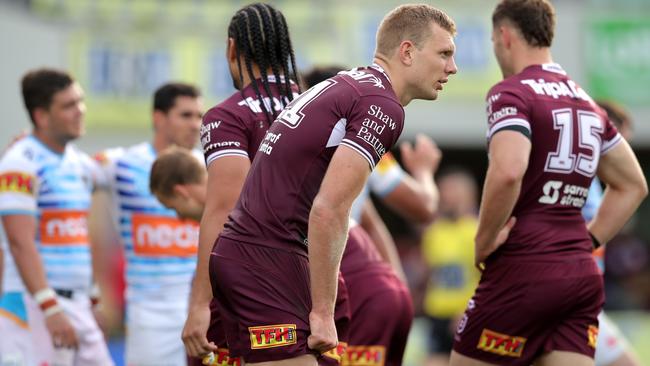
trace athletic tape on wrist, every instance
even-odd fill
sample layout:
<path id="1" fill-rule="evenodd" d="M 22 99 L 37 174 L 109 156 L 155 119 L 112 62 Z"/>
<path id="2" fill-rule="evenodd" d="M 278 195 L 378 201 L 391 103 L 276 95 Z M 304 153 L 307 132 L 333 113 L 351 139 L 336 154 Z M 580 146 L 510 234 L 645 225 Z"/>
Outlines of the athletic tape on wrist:
<path id="1" fill-rule="evenodd" d="M 56 294 L 54 290 L 50 288 L 46 288 L 38 291 L 33 296 L 36 302 L 40 305 L 47 301 L 52 299 L 56 300 Z"/>

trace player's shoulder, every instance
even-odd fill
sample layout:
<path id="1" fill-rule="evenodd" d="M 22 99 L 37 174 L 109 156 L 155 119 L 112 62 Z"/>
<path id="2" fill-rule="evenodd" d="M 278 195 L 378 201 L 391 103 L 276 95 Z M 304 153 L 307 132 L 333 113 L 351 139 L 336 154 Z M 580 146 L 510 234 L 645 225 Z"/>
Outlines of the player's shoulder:
<path id="1" fill-rule="evenodd" d="M 111 147 L 100 151 L 93 155 L 93 159 L 101 166 L 106 166 L 114 164 L 120 157 L 124 156 L 126 152 L 126 148 L 120 146 L 118 147 Z"/>
<path id="2" fill-rule="evenodd" d="M 0 159 L 0 170 L 19 168 L 24 171 L 35 170 L 38 163 L 42 159 L 43 153 L 43 148 L 41 144 L 37 142 L 33 136 L 28 136 L 15 142 L 5 151 Z"/>
<path id="3" fill-rule="evenodd" d="M 212 107 L 203 115 L 202 124 L 202 129 L 201 133 L 203 133 L 205 129 L 211 129 L 218 128 L 223 123 L 229 124 L 230 123 L 240 123 L 241 119 L 240 116 L 249 112 L 249 106 L 245 99 L 243 99 L 240 92 L 237 92 L 228 98 L 220 103 Z"/>
<path id="4" fill-rule="evenodd" d="M 396 97 L 392 89 L 389 78 L 382 68 L 376 65 L 365 67 L 358 67 L 350 70 L 342 71 L 332 79 L 341 82 L 341 84 L 349 86 L 350 90 L 361 97 L 368 96 L 373 96 L 384 97 L 395 100 L 397 103 Z"/>

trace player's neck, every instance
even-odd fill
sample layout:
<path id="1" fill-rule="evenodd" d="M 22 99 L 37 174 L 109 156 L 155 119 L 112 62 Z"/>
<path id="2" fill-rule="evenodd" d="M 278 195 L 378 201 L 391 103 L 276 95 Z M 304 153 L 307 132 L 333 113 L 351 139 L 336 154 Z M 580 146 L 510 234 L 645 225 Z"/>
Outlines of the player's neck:
<path id="1" fill-rule="evenodd" d="M 45 131 L 40 130 L 36 128 L 33 132 L 33 136 L 46 146 L 51 150 L 57 153 L 62 154 L 65 150 L 66 145 L 68 141 L 60 141 L 50 134 Z"/>
<path id="2" fill-rule="evenodd" d="M 245 67 L 245 63 L 243 61 L 242 63 L 242 89 L 246 88 L 252 81 L 261 78 L 261 73 L 259 68 L 256 64 L 252 63 L 251 62 L 251 66 L 253 77 L 255 79 L 251 79 L 247 70 Z M 273 75 L 273 71 L 270 67 L 266 71 L 267 75 Z"/>
<path id="3" fill-rule="evenodd" d="M 520 53 L 520 57 L 516 58 L 514 61 L 514 74 L 518 74 L 528 67 L 534 65 L 539 65 L 553 62 L 551 53 L 550 48 L 545 47 L 543 48 L 533 48 L 531 47 Z"/>
<path id="4" fill-rule="evenodd" d="M 406 95 L 405 90 L 405 84 L 403 78 L 397 77 L 396 72 L 390 68 L 390 63 L 385 60 L 382 56 L 375 55 L 373 62 L 381 67 L 384 71 L 390 80 L 391 86 L 399 101 L 402 106 L 406 106 L 412 99 L 411 95 Z"/>
<path id="5" fill-rule="evenodd" d="M 172 145 L 162 134 L 158 133 L 153 136 L 155 137 L 154 138 L 152 144 L 153 148 L 156 153 L 157 154 L 164 150 Z"/>

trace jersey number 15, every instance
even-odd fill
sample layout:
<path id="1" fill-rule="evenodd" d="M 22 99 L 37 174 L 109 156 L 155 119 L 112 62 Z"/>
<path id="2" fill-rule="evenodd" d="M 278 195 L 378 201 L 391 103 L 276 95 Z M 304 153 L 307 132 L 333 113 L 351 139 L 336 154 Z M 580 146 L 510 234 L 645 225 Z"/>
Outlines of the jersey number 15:
<path id="1" fill-rule="evenodd" d="M 604 130 L 602 120 L 595 112 L 580 110 L 575 111 L 569 107 L 562 109 L 557 109 L 552 111 L 555 130 L 559 130 L 559 137 L 557 147 L 555 151 L 548 154 L 545 167 L 545 171 L 568 174 L 576 172 L 587 177 L 593 177 L 596 171 L 599 161 L 602 142 L 600 137 Z M 577 154 L 574 151 L 574 143 L 584 150 L 591 150 L 590 154 L 581 152 Z M 577 124 L 577 142 L 576 140 L 574 130 Z"/>

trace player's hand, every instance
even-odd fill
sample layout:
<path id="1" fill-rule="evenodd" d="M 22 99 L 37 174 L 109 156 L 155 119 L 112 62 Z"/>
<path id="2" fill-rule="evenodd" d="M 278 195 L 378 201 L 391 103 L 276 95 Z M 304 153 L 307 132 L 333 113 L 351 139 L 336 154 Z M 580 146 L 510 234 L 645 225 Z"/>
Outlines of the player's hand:
<path id="1" fill-rule="evenodd" d="M 309 318 L 311 334 L 308 338 L 308 348 L 318 351 L 320 353 L 324 353 L 338 346 L 338 337 L 333 316 L 323 316 L 313 311 L 309 313 Z"/>
<path id="2" fill-rule="evenodd" d="M 63 312 L 59 312 L 46 317 L 45 320 L 46 326 L 51 336 L 54 348 L 78 348 L 78 339 L 75 330 L 67 316 Z"/>
<path id="3" fill-rule="evenodd" d="M 414 146 L 407 142 L 401 144 L 400 147 L 402 161 L 407 170 L 412 174 L 422 171 L 430 172 L 431 175 L 437 171 L 442 155 L 440 150 L 431 138 L 423 134 L 417 134 L 415 139 Z"/>
<path id="4" fill-rule="evenodd" d="M 506 241 L 508 237 L 510 232 L 516 223 L 516 217 L 511 217 L 502 228 L 498 233 L 494 241 L 493 242 L 483 246 L 478 243 L 475 243 L 475 265 L 480 271 L 484 270 L 485 266 L 484 262 L 489 256 L 491 254 L 495 251 Z"/>
<path id="5" fill-rule="evenodd" d="M 193 306 L 189 312 L 182 333 L 182 337 L 187 353 L 192 357 L 202 358 L 211 352 L 217 352 L 218 348 L 213 342 L 208 342 L 206 335 L 210 324 L 210 309 L 208 305 L 203 305 L 199 306 Z"/>

